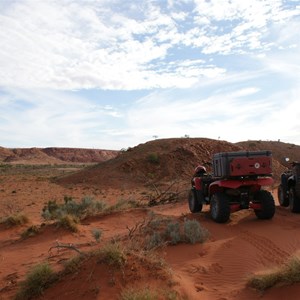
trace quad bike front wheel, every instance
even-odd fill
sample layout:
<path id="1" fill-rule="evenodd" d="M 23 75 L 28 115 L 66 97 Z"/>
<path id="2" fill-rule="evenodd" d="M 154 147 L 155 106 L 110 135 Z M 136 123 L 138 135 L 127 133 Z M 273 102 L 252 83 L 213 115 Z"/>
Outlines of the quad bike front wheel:
<path id="1" fill-rule="evenodd" d="M 261 204 L 261 209 L 257 210 L 254 210 L 255 213 L 258 219 L 272 219 L 275 213 L 275 203 L 274 199 L 272 195 L 269 191 L 263 190 L 259 190 L 255 195 L 255 201 Z"/>
<path id="2" fill-rule="evenodd" d="M 291 211 L 291 212 L 295 213 L 299 213 L 300 211 L 300 198 L 296 197 L 295 188 L 293 187 L 291 187 L 289 191 L 289 207 Z"/>
<path id="3" fill-rule="evenodd" d="M 196 190 L 192 188 L 189 192 L 188 199 L 189 208 L 192 213 L 194 213 L 201 212 L 202 208 L 202 204 L 200 200 L 199 200 L 197 196 L 197 192 Z"/>
<path id="4" fill-rule="evenodd" d="M 213 195 L 212 196 L 210 202 L 210 213 L 213 220 L 218 223 L 224 223 L 228 221 L 230 217 L 230 204 L 229 197 L 225 194 L 220 192 Z"/>
<path id="5" fill-rule="evenodd" d="M 281 183 L 278 187 L 278 199 L 280 206 L 284 207 L 288 207 L 289 205 L 289 197 L 286 190 L 282 185 Z"/>

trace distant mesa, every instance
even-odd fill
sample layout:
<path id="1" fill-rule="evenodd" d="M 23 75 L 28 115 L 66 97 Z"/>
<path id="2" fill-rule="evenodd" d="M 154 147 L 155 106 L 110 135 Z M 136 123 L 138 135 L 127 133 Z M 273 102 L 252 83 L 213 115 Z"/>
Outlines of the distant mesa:
<path id="1" fill-rule="evenodd" d="M 114 158 L 118 155 L 120 151 L 114 150 L 91 149 L 77 148 L 60 148 L 56 147 L 42 148 L 8 148 L 0 147 L 0 162 L 4 163 L 8 163 L 41 164 L 51 164 L 72 163 L 97 163 L 102 162 L 106 160 Z"/>

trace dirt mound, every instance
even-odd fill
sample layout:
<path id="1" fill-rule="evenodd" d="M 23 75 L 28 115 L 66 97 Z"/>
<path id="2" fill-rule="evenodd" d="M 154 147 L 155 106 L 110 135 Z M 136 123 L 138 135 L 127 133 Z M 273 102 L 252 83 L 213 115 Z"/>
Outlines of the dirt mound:
<path id="1" fill-rule="evenodd" d="M 95 166 L 59 180 L 60 183 L 67 184 L 76 184 L 81 183 L 102 186 L 113 186 L 126 187 L 138 184 L 143 184 L 151 182 L 168 182 L 176 180 L 182 180 L 189 181 L 195 167 L 200 163 L 207 167 L 208 171 L 211 172 L 211 160 L 214 153 L 230 151 L 241 151 L 241 147 L 228 142 L 203 138 L 175 138 L 171 139 L 163 139 L 151 141 L 128 149 L 112 160 L 106 161 Z"/>
<path id="2" fill-rule="evenodd" d="M 45 293 L 38 299 L 63 299 L 67 300 L 84 299 L 120 299 L 120 291 L 124 290 L 127 288 L 149 288 L 163 287 L 166 291 L 168 287 L 168 275 L 166 271 L 158 267 L 153 269 L 153 264 L 149 263 L 145 260 L 136 255 L 128 255 L 126 259 L 126 264 L 122 269 L 112 265 L 111 266 L 106 263 L 101 261 L 101 257 L 94 256 L 83 259 L 80 266 L 74 273 L 74 271 L 62 277 L 60 281 L 45 291 Z"/>
<path id="3" fill-rule="evenodd" d="M 119 153 L 119 151 L 113 150 L 90 149 L 74 148 L 17 148 L 11 149 L 0 147 L 0 162 L 7 163 L 30 164 L 51 164 L 70 163 L 68 162 L 77 163 L 95 163 L 100 162 L 116 157 Z"/>

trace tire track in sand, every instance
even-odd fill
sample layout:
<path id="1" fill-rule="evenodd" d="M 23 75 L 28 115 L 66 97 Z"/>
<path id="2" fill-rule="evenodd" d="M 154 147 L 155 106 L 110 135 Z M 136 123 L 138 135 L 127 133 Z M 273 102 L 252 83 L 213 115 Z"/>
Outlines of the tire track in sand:
<path id="1" fill-rule="evenodd" d="M 250 244 L 261 253 L 260 257 L 267 261 L 277 264 L 282 264 L 290 255 L 290 253 L 286 252 L 276 245 L 269 239 L 263 236 L 260 236 L 254 233 L 247 230 L 245 230 L 241 232 L 240 238 Z"/>

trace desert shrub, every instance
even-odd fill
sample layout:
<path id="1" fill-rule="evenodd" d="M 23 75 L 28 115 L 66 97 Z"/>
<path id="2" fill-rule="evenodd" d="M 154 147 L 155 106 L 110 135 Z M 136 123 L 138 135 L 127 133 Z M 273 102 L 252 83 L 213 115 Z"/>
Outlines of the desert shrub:
<path id="1" fill-rule="evenodd" d="M 23 214 L 16 214 L 9 216 L 0 221 L 8 227 L 12 227 L 16 226 L 23 225 L 29 222 L 29 220 L 27 216 Z"/>
<path id="2" fill-rule="evenodd" d="M 194 220 L 185 220 L 184 223 L 184 234 L 187 241 L 193 244 L 194 244 L 197 242 L 203 243 L 208 237 L 209 235 L 208 230 L 202 227 L 198 221 Z"/>
<path id="3" fill-rule="evenodd" d="M 44 206 L 42 213 L 42 217 L 47 220 L 59 219 L 67 215 L 72 215 L 78 218 L 78 219 L 82 219 L 90 215 L 94 215 L 104 210 L 106 206 L 105 202 L 98 201 L 94 201 L 93 198 L 87 196 L 82 198 L 81 202 L 77 202 L 71 197 L 65 195 L 63 204 L 57 204 L 55 200 L 53 201 L 49 201 L 46 206 Z"/>
<path id="4" fill-rule="evenodd" d="M 147 286 L 146 288 L 139 288 L 133 289 L 135 288 L 129 288 L 122 291 L 120 298 L 122 300 L 154 300 L 159 299 L 159 295 L 157 291 L 153 290 L 150 290 Z"/>
<path id="5" fill-rule="evenodd" d="M 289 260 L 280 267 L 251 276 L 248 280 L 248 286 L 252 287 L 258 290 L 263 291 L 277 284 L 290 284 L 300 282 L 300 258 L 299 254 L 297 254 L 289 259 Z"/>
<path id="6" fill-rule="evenodd" d="M 23 238 L 27 238 L 33 236 L 34 236 L 39 233 L 41 229 L 40 228 L 40 227 L 36 225 L 33 225 L 28 228 L 22 233 L 21 232 L 21 237 Z"/>
<path id="7" fill-rule="evenodd" d="M 131 228 L 126 228 L 130 231 L 128 236 L 131 242 L 132 249 L 139 249 L 149 250 L 170 244 L 175 245 L 179 243 L 194 243 L 198 242 L 202 243 L 208 238 L 209 234 L 208 230 L 204 228 L 195 220 L 185 220 L 184 223 L 178 222 L 173 219 L 169 217 L 156 216 L 152 211 L 148 216 L 148 219 L 145 219 L 137 224 Z"/>
<path id="8" fill-rule="evenodd" d="M 138 201 L 131 199 L 129 200 L 119 199 L 115 204 L 109 207 L 108 207 L 104 210 L 106 213 L 110 213 L 126 209 L 141 207 L 141 205 Z"/>
<path id="9" fill-rule="evenodd" d="M 76 256 L 70 259 L 64 263 L 64 273 L 67 274 L 72 273 L 70 274 L 77 272 L 80 268 L 85 257 L 82 255 L 78 255 L 80 256 Z"/>
<path id="10" fill-rule="evenodd" d="M 46 206 L 45 205 L 42 211 L 42 217 L 47 220 L 54 219 L 58 218 L 57 217 L 57 213 L 56 213 L 59 208 L 59 206 L 56 202 L 55 200 L 53 200 L 48 201 L 48 202 Z"/>
<path id="11" fill-rule="evenodd" d="M 276 271 L 272 271 L 269 273 L 264 273 L 266 274 L 260 273 L 262 274 L 257 274 L 248 279 L 248 286 L 252 287 L 258 290 L 263 291 L 273 286 L 280 281 L 280 274 Z"/>
<path id="12" fill-rule="evenodd" d="M 102 235 L 102 231 L 98 229 L 92 229 L 92 234 L 96 241 L 97 242 L 99 242 Z"/>
<path id="13" fill-rule="evenodd" d="M 45 263 L 36 266 L 28 273 L 24 281 L 20 283 L 20 288 L 16 295 L 15 300 L 24 300 L 36 298 L 36 297 L 41 295 L 46 288 L 57 279 L 57 276 L 49 265 Z"/>
<path id="14" fill-rule="evenodd" d="M 159 164 L 160 158 L 159 160 L 159 155 L 156 153 L 150 153 L 147 157 L 147 161 L 153 164 Z"/>
<path id="15" fill-rule="evenodd" d="M 73 232 L 77 232 L 78 230 L 78 223 L 80 223 L 79 219 L 75 216 L 67 214 L 58 219 L 58 220 L 56 224 L 61 227 L 63 227 L 67 229 L 72 231 Z"/>
<path id="16" fill-rule="evenodd" d="M 151 235 L 146 238 L 145 246 L 147 250 L 149 250 L 162 246 L 164 243 L 164 241 L 160 233 L 158 232 L 153 232 Z"/>
<path id="17" fill-rule="evenodd" d="M 119 268 L 123 266 L 126 262 L 126 254 L 124 248 L 118 243 L 109 243 L 104 246 L 104 247 L 100 249 L 98 253 L 100 262 L 104 262 L 110 265 L 112 265 Z"/>
<path id="18" fill-rule="evenodd" d="M 180 226 L 180 225 L 177 221 L 176 223 L 172 222 L 170 223 L 168 223 L 167 226 L 165 234 L 167 239 L 169 238 L 171 243 L 172 244 L 174 245 L 180 242 L 181 241 Z"/>

